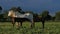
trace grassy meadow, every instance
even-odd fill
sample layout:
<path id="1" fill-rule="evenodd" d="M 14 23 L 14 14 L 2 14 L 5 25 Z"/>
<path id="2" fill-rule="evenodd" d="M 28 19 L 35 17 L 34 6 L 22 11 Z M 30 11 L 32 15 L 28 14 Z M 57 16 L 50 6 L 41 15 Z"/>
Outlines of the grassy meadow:
<path id="1" fill-rule="evenodd" d="M 9 22 L 0 22 L 0 34 L 60 34 L 60 22 L 46 22 L 45 25 L 45 27 L 43 31 L 41 22 L 36 22 L 35 24 L 35 28 L 32 28 L 31 30 L 30 26 L 31 24 L 27 22 L 24 22 L 23 25 L 19 30 L 15 27 L 17 27 L 16 24 L 14 28 L 13 28 L 11 23 Z"/>

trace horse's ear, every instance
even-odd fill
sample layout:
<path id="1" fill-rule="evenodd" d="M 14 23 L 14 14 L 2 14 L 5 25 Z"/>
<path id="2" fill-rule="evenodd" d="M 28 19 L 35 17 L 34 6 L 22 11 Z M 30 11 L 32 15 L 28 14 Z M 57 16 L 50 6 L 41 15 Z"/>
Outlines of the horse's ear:
<path id="1" fill-rule="evenodd" d="M 21 7 L 16 8 L 19 10 L 22 10 Z"/>
<path id="2" fill-rule="evenodd" d="M 0 5 L 0 10 L 2 10 L 2 7 Z"/>

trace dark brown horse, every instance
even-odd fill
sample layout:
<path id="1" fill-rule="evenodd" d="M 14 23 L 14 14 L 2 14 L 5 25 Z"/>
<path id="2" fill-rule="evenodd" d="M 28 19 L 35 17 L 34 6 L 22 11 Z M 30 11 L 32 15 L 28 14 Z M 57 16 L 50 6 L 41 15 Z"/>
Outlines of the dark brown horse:
<path id="1" fill-rule="evenodd" d="M 44 30 L 45 22 L 45 17 L 42 16 L 41 20 L 43 28 Z"/>

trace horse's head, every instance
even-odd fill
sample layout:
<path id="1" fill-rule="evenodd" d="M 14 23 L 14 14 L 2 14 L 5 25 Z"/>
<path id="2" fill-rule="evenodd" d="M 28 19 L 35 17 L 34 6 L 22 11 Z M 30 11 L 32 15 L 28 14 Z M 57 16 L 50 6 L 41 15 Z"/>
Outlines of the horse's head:
<path id="1" fill-rule="evenodd" d="M 15 11 L 11 10 L 8 12 L 8 16 L 13 17 L 14 16 L 14 12 Z"/>

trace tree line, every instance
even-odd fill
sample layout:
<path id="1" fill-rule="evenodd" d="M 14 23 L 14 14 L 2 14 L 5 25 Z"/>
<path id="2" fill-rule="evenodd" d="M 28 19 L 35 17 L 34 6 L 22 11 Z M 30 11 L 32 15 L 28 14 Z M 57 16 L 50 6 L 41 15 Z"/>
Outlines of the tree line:
<path id="1" fill-rule="evenodd" d="M 48 10 L 43 10 L 45 11 L 41 11 L 43 12 L 39 14 L 32 12 L 34 11 L 24 11 L 27 12 L 31 12 L 33 14 L 34 18 L 33 18 L 35 22 L 37 22 L 41 21 L 42 16 L 46 18 L 46 21 L 60 21 L 60 11 L 57 11 L 54 16 L 51 16 Z M 6 12 L 5 10 L 3 14 L 0 14 L 0 21 L 11 21 L 11 20 L 8 16 L 8 10 L 6 10 Z M 10 8 L 15 10 L 16 7 L 15 7 Z M 2 10 L 1 6 L 0 9 L 1 10 Z M 22 13 L 24 13 L 23 10 Z"/>

